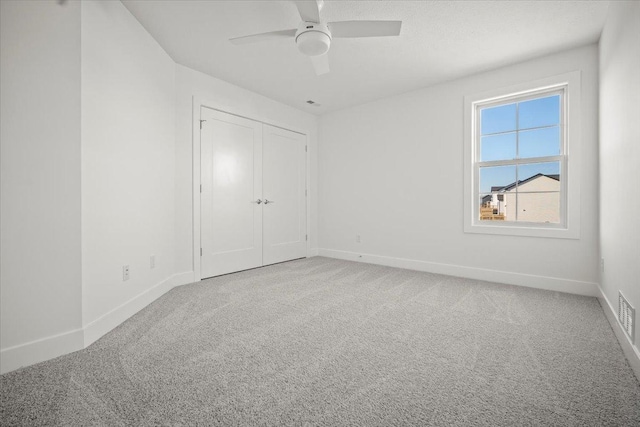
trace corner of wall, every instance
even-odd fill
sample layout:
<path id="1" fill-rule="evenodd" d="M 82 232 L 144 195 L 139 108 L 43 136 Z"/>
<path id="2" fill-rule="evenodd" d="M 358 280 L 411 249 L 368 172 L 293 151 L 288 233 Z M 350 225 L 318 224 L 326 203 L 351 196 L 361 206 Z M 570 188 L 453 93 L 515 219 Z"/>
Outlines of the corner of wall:
<path id="1" fill-rule="evenodd" d="M 175 287 L 187 284 L 193 282 L 193 272 L 182 272 L 184 273 L 175 274 L 160 282 L 120 305 L 116 307 L 92 322 L 84 326 L 83 331 L 83 344 L 84 348 L 89 346 L 128 319 L 133 316 L 158 299 Z"/>
<path id="2" fill-rule="evenodd" d="M 0 374 L 2 374 L 31 365 L 42 362 L 83 349 L 83 329 L 77 329 L 56 335 L 33 341 L 5 349 L 0 352 Z"/>
<path id="3" fill-rule="evenodd" d="M 103 336 L 137 313 L 175 287 L 184 285 L 194 282 L 193 272 L 189 271 L 173 275 L 119 306 L 82 328 L 66 332 L 5 349 L 0 352 L 0 375 L 5 373 L 81 350 L 88 347 Z"/>

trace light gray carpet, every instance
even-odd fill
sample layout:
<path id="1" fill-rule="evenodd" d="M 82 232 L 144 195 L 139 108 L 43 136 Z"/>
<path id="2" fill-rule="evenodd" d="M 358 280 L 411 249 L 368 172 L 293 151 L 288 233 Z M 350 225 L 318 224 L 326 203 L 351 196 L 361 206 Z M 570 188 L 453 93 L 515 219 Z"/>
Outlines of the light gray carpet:
<path id="1" fill-rule="evenodd" d="M 569 426 L 640 426 L 640 388 L 596 299 L 592 298 L 316 257 L 220 277 L 172 290 L 87 349 L 1 376 L 0 425 L 380 425 L 495 426 L 546 425 Z"/>

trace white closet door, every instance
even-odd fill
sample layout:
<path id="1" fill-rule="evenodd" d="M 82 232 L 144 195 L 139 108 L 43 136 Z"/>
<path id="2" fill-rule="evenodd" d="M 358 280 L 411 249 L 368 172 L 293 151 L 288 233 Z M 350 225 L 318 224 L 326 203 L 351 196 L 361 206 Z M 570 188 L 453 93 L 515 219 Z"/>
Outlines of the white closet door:
<path id="1" fill-rule="evenodd" d="M 305 257 L 306 253 L 306 153 L 305 148 L 306 136 L 264 124 L 263 129 L 263 194 L 264 198 L 263 215 L 263 261 L 264 265 Z"/>
<path id="2" fill-rule="evenodd" d="M 202 107 L 201 112 L 202 125 L 201 136 L 201 245 L 202 249 L 201 268 L 201 277 L 204 278 L 262 266 L 262 215 L 263 205 L 255 202 L 262 198 L 262 123 L 254 121 Z"/>

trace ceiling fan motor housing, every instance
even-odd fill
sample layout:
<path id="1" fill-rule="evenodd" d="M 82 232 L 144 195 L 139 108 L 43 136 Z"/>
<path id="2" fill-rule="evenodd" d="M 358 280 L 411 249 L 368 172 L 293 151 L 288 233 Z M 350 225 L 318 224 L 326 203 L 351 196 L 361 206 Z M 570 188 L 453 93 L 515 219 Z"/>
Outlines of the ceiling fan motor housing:
<path id="1" fill-rule="evenodd" d="M 296 44 L 300 52 L 308 56 L 316 56 L 324 54 L 329 50 L 332 39 L 331 34 L 326 24 L 311 22 L 303 22 L 298 29 L 295 38 Z"/>

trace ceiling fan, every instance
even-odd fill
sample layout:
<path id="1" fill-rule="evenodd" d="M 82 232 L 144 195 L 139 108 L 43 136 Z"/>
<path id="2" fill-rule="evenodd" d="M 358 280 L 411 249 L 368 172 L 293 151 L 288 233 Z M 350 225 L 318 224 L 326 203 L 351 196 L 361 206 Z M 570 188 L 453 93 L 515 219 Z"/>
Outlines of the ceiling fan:
<path id="1" fill-rule="evenodd" d="M 389 21 L 371 20 L 328 22 L 321 22 L 320 13 L 324 5 L 324 0 L 294 0 L 294 1 L 302 20 L 297 29 L 287 29 L 233 38 L 229 40 L 234 44 L 239 45 L 285 38 L 294 38 L 299 51 L 310 58 L 317 75 L 321 75 L 329 72 L 328 52 L 333 38 L 348 38 L 394 36 L 398 36 L 400 32 L 402 21 Z"/>

